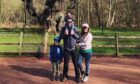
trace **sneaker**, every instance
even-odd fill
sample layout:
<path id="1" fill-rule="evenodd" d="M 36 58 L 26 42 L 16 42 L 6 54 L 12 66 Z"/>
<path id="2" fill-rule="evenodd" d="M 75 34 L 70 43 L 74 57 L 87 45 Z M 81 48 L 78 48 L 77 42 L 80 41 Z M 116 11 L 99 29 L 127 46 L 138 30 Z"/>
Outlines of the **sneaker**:
<path id="1" fill-rule="evenodd" d="M 81 79 L 83 82 L 85 75 L 85 74 L 81 74 Z"/>
<path id="2" fill-rule="evenodd" d="M 61 81 L 63 82 L 67 80 L 68 80 L 68 76 L 62 76 Z"/>
<path id="3" fill-rule="evenodd" d="M 84 76 L 83 82 L 87 82 L 89 78 L 88 76 Z"/>
<path id="4" fill-rule="evenodd" d="M 56 76 L 55 80 L 58 81 L 60 81 L 60 79 L 61 81 L 60 76 Z"/>
<path id="5" fill-rule="evenodd" d="M 57 77 L 54 79 L 57 81 L 60 79 Z"/>
<path id="6" fill-rule="evenodd" d="M 55 79 L 54 75 L 53 77 L 52 75 L 51 81 L 54 81 Z"/>
<path id="7" fill-rule="evenodd" d="M 75 78 L 76 83 L 80 83 L 80 79 L 79 78 Z"/>

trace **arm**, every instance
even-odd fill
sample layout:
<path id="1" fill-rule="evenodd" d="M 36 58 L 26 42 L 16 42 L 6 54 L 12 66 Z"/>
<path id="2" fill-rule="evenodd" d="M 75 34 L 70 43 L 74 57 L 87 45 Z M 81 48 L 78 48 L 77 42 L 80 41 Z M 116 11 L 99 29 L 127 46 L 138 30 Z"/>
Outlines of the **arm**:
<path id="1" fill-rule="evenodd" d="M 85 38 L 87 39 L 85 39 L 79 43 L 79 46 L 83 47 L 87 46 L 91 44 L 93 38 L 92 34 L 87 34 L 89 35 Z"/>
<path id="2" fill-rule="evenodd" d="M 93 37 L 91 33 L 90 33 L 87 38 L 86 40 L 85 38 L 85 46 L 89 45 L 90 44 L 91 44 Z"/>
<path id="3" fill-rule="evenodd" d="M 60 34 L 59 35 L 59 39 L 61 42 L 61 38 L 62 40 L 64 37 L 64 26 L 61 30 Z"/>
<path id="4" fill-rule="evenodd" d="M 74 32 L 72 35 L 72 37 L 76 39 L 76 40 L 80 40 L 80 36 L 78 31 L 77 28 L 78 27 L 74 27 L 73 31 L 74 29 L 73 33 Z"/>

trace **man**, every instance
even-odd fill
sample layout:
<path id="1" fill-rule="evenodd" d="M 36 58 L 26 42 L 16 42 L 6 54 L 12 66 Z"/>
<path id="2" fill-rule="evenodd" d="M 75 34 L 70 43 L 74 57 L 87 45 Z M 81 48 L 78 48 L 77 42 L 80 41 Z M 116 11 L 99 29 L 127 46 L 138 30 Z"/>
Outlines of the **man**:
<path id="1" fill-rule="evenodd" d="M 63 27 L 61 31 L 59 36 L 60 40 L 63 39 L 64 43 L 64 66 L 62 80 L 63 81 L 66 79 L 68 79 L 68 65 L 70 57 L 71 56 L 75 71 L 75 80 L 78 84 L 79 83 L 80 73 L 78 69 L 77 62 L 76 48 L 75 44 L 76 46 L 76 42 L 79 38 L 78 31 L 77 32 L 77 27 L 74 26 L 73 21 L 72 19 L 68 19 L 66 22 L 65 26 Z"/>

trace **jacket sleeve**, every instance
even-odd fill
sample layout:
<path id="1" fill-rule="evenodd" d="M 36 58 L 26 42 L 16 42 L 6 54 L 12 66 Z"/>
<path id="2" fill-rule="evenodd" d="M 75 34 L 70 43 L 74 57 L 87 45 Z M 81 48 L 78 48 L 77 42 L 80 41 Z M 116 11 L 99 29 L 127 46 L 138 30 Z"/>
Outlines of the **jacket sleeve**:
<path id="1" fill-rule="evenodd" d="M 74 35 L 72 35 L 74 39 L 75 38 L 77 40 L 81 39 L 80 38 L 79 32 L 78 31 L 76 26 L 74 29 L 75 34 L 74 32 Z"/>

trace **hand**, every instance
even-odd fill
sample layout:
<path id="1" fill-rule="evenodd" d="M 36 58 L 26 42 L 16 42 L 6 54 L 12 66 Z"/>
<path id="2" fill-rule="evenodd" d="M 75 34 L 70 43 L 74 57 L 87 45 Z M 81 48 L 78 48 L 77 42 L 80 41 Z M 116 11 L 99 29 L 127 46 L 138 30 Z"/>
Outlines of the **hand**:
<path id="1" fill-rule="evenodd" d="M 75 34 L 74 30 L 71 30 L 71 35 L 74 35 Z"/>
<path id="2" fill-rule="evenodd" d="M 68 34 L 68 30 L 66 28 L 65 33 L 67 36 Z"/>

